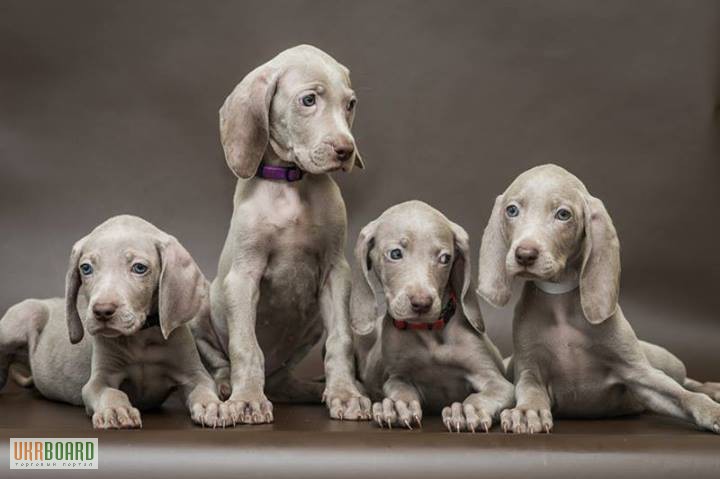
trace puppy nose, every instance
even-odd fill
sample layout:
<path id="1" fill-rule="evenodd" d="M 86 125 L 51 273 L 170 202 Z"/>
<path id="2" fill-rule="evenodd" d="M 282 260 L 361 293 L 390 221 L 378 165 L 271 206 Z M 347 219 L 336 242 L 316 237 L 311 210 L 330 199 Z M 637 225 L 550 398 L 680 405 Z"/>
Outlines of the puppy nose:
<path id="1" fill-rule="evenodd" d="M 410 304 L 413 311 L 418 314 L 422 314 L 427 313 L 430 309 L 432 305 L 433 301 L 432 297 L 428 295 L 413 295 L 409 297 L 410 301 Z"/>
<path id="2" fill-rule="evenodd" d="M 111 303 L 97 303 L 93 306 L 92 310 L 94 315 L 96 319 L 103 321 L 111 319 L 115 313 L 117 309 L 117 304 L 109 302 Z"/>
<path id="3" fill-rule="evenodd" d="M 344 144 L 340 145 L 334 146 L 334 150 L 336 154 L 338 161 L 343 162 L 349 160 L 353 156 L 354 150 L 354 146 L 350 144 Z"/>
<path id="4" fill-rule="evenodd" d="M 537 248 L 532 246 L 525 246 L 521 245 L 516 248 L 515 255 L 517 263 L 523 266 L 530 266 L 535 263 L 539 256 L 539 252 Z"/>

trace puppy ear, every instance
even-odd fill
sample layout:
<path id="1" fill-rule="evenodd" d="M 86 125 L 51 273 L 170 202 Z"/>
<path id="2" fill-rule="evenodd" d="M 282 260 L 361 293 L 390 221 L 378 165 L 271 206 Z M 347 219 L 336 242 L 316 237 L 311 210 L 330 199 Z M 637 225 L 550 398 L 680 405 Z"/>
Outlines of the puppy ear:
<path id="1" fill-rule="evenodd" d="M 354 166 L 355 166 L 361 169 L 365 169 L 365 165 L 363 160 L 359 152 L 356 147 L 354 154 Z"/>
<path id="2" fill-rule="evenodd" d="M 456 256 L 453 265 L 450 278 L 453 289 L 459 300 L 465 316 L 473 327 L 479 332 L 484 333 L 485 327 L 475 292 L 472 286 L 472 274 L 470 260 L 470 252 L 469 237 L 466 231 L 460 226 L 452 222 L 449 222 L 454 235 L 454 239 Z"/>
<path id="3" fill-rule="evenodd" d="M 256 172 L 268 145 L 269 139 L 269 114 L 271 102 L 276 90 L 279 76 L 278 70 L 269 64 L 265 64 L 250 72 L 235 88 L 226 99 L 219 112 L 220 120 L 220 134 L 227 164 L 236 176 L 243 178 L 252 177 Z"/>
<path id="4" fill-rule="evenodd" d="M 161 272 L 159 281 L 158 304 L 159 321 L 163 337 L 167 339 L 173 330 L 194 318 L 208 302 L 208 285 L 206 279 L 189 253 L 174 237 L 168 235 L 167 239 L 158 246 L 161 262 Z"/>
<path id="5" fill-rule="evenodd" d="M 501 307 L 507 304 L 511 295 L 511 282 L 506 269 L 506 258 L 509 247 L 503 228 L 504 194 L 496 198 L 491 216 L 483 234 L 479 258 L 479 267 L 478 294 L 492 305 L 496 307 Z"/>
<path id="6" fill-rule="evenodd" d="M 374 273 L 371 256 L 371 252 L 375 242 L 374 238 L 378 223 L 376 219 L 364 227 L 358 237 L 355 247 L 355 266 L 353 270 L 353 278 L 350 303 L 351 323 L 353 330 L 359 335 L 365 335 L 373 331 L 377 319 L 386 313 L 385 297 L 379 280 Z"/>
<path id="7" fill-rule="evenodd" d="M 583 262 L 580 275 L 580 290 L 582 310 L 587 320 L 593 324 L 598 324 L 615 314 L 618 305 L 620 274 L 620 248 L 616 230 L 606 209 L 601 200 L 588 195 L 584 207 L 585 235 L 583 247 Z"/>
<path id="8" fill-rule="evenodd" d="M 82 283 L 81 281 L 78 262 L 81 254 L 85 238 L 84 238 L 75 243 L 71 251 L 68 268 L 66 275 L 65 294 L 65 301 L 66 319 L 70 342 L 75 344 L 81 341 L 84 335 L 84 329 L 77 307 L 78 294 Z"/>

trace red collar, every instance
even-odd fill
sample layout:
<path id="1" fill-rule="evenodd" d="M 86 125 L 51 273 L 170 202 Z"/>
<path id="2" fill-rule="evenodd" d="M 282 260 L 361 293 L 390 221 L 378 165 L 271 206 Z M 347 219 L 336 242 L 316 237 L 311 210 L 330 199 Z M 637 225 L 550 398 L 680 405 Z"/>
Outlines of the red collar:
<path id="1" fill-rule="evenodd" d="M 453 291 L 450 291 L 448 301 L 442 310 L 439 319 L 429 323 L 424 322 L 420 323 L 409 322 L 404 320 L 398 320 L 393 318 L 394 327 L 400 330 L 441 330 L 450 320 L 456 312 L 457 302 L 456 297 Z"/>

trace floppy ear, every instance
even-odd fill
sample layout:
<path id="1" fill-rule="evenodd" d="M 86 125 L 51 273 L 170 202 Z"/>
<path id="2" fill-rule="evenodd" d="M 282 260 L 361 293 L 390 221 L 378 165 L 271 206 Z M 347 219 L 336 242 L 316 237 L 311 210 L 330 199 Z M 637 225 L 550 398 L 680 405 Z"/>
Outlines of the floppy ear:
<path id="1" fill-rule="evenodd" d="M 580 291 L 582 310 L 587 320 L 593 324 L 598 324 L 615 314 L 618 305 L 620 274 L 620 247 L 616 231 L 611 219 L 602 201 L 598 199 L 588 195 L 584 206 L 585 236 L 583 248 L 583 262 L 580 275 Z"/>
<path id="2" fill-rule="evenodd" d="M 83 325 L 77 309 L 77 305 L 78 295 L 81 284 L 80 274 L 78 268 L 78 264 L 85 238 L 84 238 L 75 243 L 71 251 L 68 268 L 66 276 L 65 293 L 65 301 L 66 319 L 70 342 L 75 344 L 81 341 L 84 335 Z"/>
<path id="3" fill-rule="evenodd" d="M 511 281 L 507 274 L 506 265 L 506 257 L 508 253 L 509 246 L 503 230 L 503 211 L 504 195 L 500 195 L 496 199 L 488 224 L 485 228 L 480 249 L 478 278 L 478 294 L 495 307 L 501 307 L 507 304 L 511 295 Z"/>
<path id="4" fill-rule="evenodd" d="M 356 146 L 354 154 L 354 166 L 355 166 L 361 169 L 364 169 L 365 167 L 364 161 L 363 161 L 361 156 Z"/>
<path id="5" fill-rule="evenodd" d="M 269 142 L 269 112 L 272 99 L 276 90 L 279 73 L 275 67 L 265 64 L 250 72 L 235 88 L 226 99 L 219 112 L 220 118 L 220 134 L 227 164 L 236 176 L 243 178 L 252 177 L 256 172 Z"/>
<path id="6" fill-rule="evenodd" d="M 385 315 L 386 311 L 385 299 L 380 282 L 373 270 L 371 252 L 375 242 L 374 238 L 377 226 L 377 219 L 364 227 L 358 237 L 355 248 L 355 259 L 356 264 L 353 270 L 353 277 L 350 302 L 351 324 L 354 331 L 361 336 L 372 332 L 377 319 Z"/>
<path id="7" fill-rule="evenodd" d="M 167 239 L 158 246 L 162 268 L 159 281 L 158 304 L 159 321 L 163 336 L 166 340 L 173 330 L 194 318 L 206 303 L 208 296 L 208 285 L 206 279 L 189 253 L 174 237 L 168 235 Z"/>
<path id="8" fill-rule="evenodd" d="M 454 235 L 456 256 L 451 273 L 451 282 L 454 292 L 458 297 L 465 316 L 473 327 L 479 332 L 484 333 L 485 327 L 475 292 L 472 286 L 472 275 L 469 250 L 470 248 L 468 234 L 462 227 L 452 222 L 449 222 Z"/>

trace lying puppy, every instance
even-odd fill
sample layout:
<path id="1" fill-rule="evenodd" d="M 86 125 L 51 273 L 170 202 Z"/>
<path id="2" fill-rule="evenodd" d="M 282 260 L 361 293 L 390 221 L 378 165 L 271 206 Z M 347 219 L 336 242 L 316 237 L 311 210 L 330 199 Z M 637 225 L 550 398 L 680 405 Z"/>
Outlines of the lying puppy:
<path id="1" fill-rule="evenodd" d="M 441 413 L 448 430 L 465 431 L 488 430 L 501 411 L 513 404 L 513 386 L 503 375 L 504 369 L 499 352 L 484 332 L 484 325 L 471 282 L 468 235 L 465 230 L 425 203 L 412 201 L 391 207 L 361 231 L 355 250 L 357 265 L 351 297 L 351 312 L 360 377 L 374 399 L 385 398 L 373 404 L 373 415 L 378 425 L 420 426 L 424 409 Z"/>
<path id="2" fill-rule="evenodd" d="M 698 382 L 687 378 L 684 364 L 665 349 L 638 340 L 618 304 L 620 268 L 619 242 L 612 222 L 602 202 L 592 196 L 577 178 L 558 166 L 547 165 L 534 168 L 520 175 L 496 201 L 480 250 L 479 294 L 493 305 L 502 306 L 509 301 L 511 281 L 516 276 L 528 279 L 516 309 L 513 330 L 514 353 L 509 370 L 515 381 L 516 408 L 503 411 L 501 418 L 503 427 L 516 433 L 550 431 L 553 426 L 553 415 L 576 417 L 602 417 L 650 411 L 694 421 L 699 426 L 720 433 L 720 403 L 720 384 Z"/>
<path id="3" fill-rule="evenodd" d="M 139 410 L 160 406 L 174 389 L 180 388 L 195 423 L 214 427 L 230 424 L 233 420 L 216 394 L 213 380 L 203 367 L 187 322 L 199 315 L 208 314 L 207 282 L 192 258 L 176 239 L 143 220 L 132 216 L 118 216 L 107 220 L 73 246 L 66 282 L 66 299 L 26 300 L 10 308 L 0 322 L 0 389 L 6 383 L 10 363 L 18 361 L 29 367 L 35 387 L 47 398 L 85 406 L 96 429 L 143 427 Z M 83 323 L 92 339 L 84 339 Z"/>
<path id="4" fill-rule="evenodd" d="M 228 97 L 220 111 L 220 134 L 228 166 L 239 177 L 234 198 L 234 211 L 228 235 L 219 263 L 218 275 L 211 287 L 212 319 L 195 323 L 193 329 L 201 355 L 217 382 L 235 419 L 247 423 L 273 422 L 272 405 L 265 394 L 278 401 L 319 402 L 323 394 L 333 419 L 370 419 L 370 402 L 356 387 L 348 312 L 350 273 L 344 254 L 346 235 L 346 210 L 340 191 L 328 173 L 363 165 L 350 132 L 357 100 L 349 81 L 349 71 L 327 54 L 311 46 L 299 46 L 285 51 L 247 75 Z M 323 329 L 328 333 L 325 345 L 326 385 L 296 378 L 291 370 L 323 336 Z"/>

